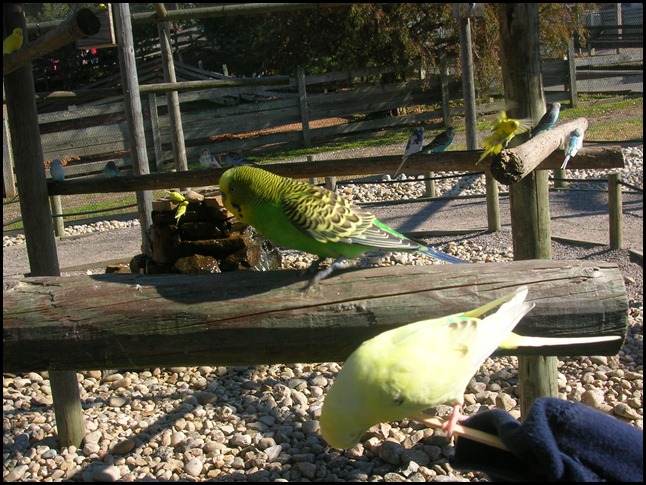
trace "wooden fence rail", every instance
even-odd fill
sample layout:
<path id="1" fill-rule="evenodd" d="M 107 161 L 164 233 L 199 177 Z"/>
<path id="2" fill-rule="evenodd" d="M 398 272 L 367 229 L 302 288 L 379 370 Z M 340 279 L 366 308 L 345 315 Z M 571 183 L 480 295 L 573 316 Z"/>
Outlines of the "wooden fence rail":
<path id="1" fill-rule="evenodd" d="M 102 275 L 67 277 L 35 277 L 5 280 L 3 295 L 3 370 L 7 372 L 123 368 L 127 369 L 208 364 L 229 365 L 335 361 L 343 361 L 360 343 L 388 329 L 416 321 L 460 312 L 476 307 L 512 291 L 514 286 L 529 285 L 529 299 L 537 305 L 517 326 L 518 334 L 541 336 L 573 336 L 626 335 L 628 301 L 622 275 L 614 262 L 528 260 L 503 263 L 387 267 L 345 271 L 321 282 L 318 287 L 304 291 L 307 282 L 298 271 L 241 271 L 210 275 Z M 568 355 L 617 354 L 623 340 L 559 348 L 541 348 L 507 352 L 513 354 Z"/>

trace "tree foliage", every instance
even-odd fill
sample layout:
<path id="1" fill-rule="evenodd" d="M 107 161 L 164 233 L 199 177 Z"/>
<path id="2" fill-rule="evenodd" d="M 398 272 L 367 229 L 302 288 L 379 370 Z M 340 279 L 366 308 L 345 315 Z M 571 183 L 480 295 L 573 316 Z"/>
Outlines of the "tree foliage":
<path id="1" fill-rule="evenodd" d="M 459 59 L 459 34 L 457 20 L 452 16 L 451 4 L 423 3 L 369 3 L 333 8 L 207 19 L 201 21 L 206 35 L 216 47 L 213 70 L 225 63 L 233 75 L 286 74 L 295 72 L 297 66 L 303 66 L 308 73 L 316 73 L 377 66 L 396 66 L 407 70 L 415 66 L 425 68 L 437 65 L 442 54 Z M 500 82 L 500 45 L 496 4 L 484 4 L 483 16 L 472 20 L 472 40 L 477 92 L 484 96 L 492 85 Z M 583 33 L 582 12 L 595 4 L 574 4 L 540 3 L 539 16 L 542 53 L 549 57 L 562 57 L 574 32 Z"/>

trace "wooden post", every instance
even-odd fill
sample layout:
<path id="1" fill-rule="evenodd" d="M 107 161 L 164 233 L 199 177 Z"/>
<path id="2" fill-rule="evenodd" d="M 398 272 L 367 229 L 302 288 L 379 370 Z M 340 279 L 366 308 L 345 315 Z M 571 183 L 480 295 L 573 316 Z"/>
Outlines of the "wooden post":
<path id="1" fill-rule="evenodd" d="M 167 103 L 171 129 L 171 138 L 175 165 L 178 171 L 187 171 L 188 167 L 187 158 L 179 99 L 179 95 L 177 91 L 171 91 L 166 93 Z M 168 83 L 173 83 L 177 82 L 172 52 L 170 42 L 170 28 L 168 22 L 162 22 L 158 24 L 158 30 L 162 55 L 162 65 L 164 77 L 164 81 Z M 181 190 L 186 190 L 188 187 L 181 187 Z"/>
<path id="2" fill-rule="evenodd" d="M 460 29 L 460 46 L 462 69 L 462 81 L 465 115 L 466 136 L 467 150 L 476 150 L 478 146 L 477 133 L 477 115 L 475 95 L 475 88 L 470 21 L 469 16 L 461 16 L 459 19 Z M 485 168 L 486 182 L 488 230 L 491 232 L 499 231 L 501 227 L 500 214 L 498 185 L 491 175 L 490 170 Z"/>
<path id="3" fill-rule="evenodd" d="M 54 225 L 54 232 L 57 237 L 61 237 L 64 236 L 64 220 L 63 216 L 61 196 L 59 195 L 54 195 L 49 198 L 52 214 Z"/>
<path id="4" fill-rule="evenodd" d="M 309 183 L 313 185 L 317 185 L 318 183 L 318 179 L 315 177 L 310 177 L 309 182 Z M 314 160 L 314 159 L 313 155 L 307 155 L 306 160 L 307 158 L 307 162 L 313 162 Z"/>
<path id="5" fill-rule="evenodd" d="M 610 249 L 623 249 L 623 222 L 622 199 L 621 174 L 617 172 L 613 172 L 608 174 L 608 195 L 609 217 L 609 243 Z"/>
<path id="6" fill-rule="evenodd" d="M 122 85 L 124 93 L 124 101 L 126 108 L 126 115 L 128 122 L 130 149 L 133 167 L 133 174 L 138 175 L 150 174 L 147 155 L 142 110 L 134 50 L 129 4 L 125 3 L 118 3 L 113 5 L 115 16 L 115 24 L 117 31 L 118 47 Z M 152 191 L 137 191 L 138 210 L 142 237 L 142 253 L 152 256 L 149 229 L 152 225 Z"/>
<path id="7" fill-rule="evenodd" d="M 576 58 L 573 39 L 568 42 L 568 88 L 570 104 L 572 108 L 578 107 L 578 92 L 576 78 Z"/>
<path id="8" fill-rule="evenodd" d="M 486 185 L 486 197 L 487 209 L 488 231 L 491 232 L 501 231 L 501 224 L 498 182 L 493 177 L 490 169 L 485 169 Z"/>
<path id="9" fill-rule="evenodd" d="M 60 275 L 52 218 L 49 204 L 46 178 L 35 98 L 34 83 L 31 63 L 27 62 L 11 73 L 4 76 L 7 104 L 8 121 L 14 155 L 17 183 L 31 274 L 35 276 Z M 74 370 L 50 374 L 50 383 L 52 391 L 68 385 L 73 380 L 77 387 L 70 387 L 68 392 L 58 394 L 53 403 L 57 421 L 59 443 L 61 447 L 73 445 L 79 447 L 84 435 L 84 426 L 81 411 L 80 396 Z M 27 32 L 22 4 L 6 2 L 3 6 L 3 17 L 5 28 L 9 31 L 16 27 L 20 27 Z M 24 43 L 28 46 L 28 39 L 25 34 Z"/>
<path id="10" fill-rule="evenodd" d="M 153 140 L 155 159 L 155 163 L 157 172 L 163 172 L 163 152 L 161 134 L 156 93 L 150 93 L 148 96 L 148 108 L 151 125 L 151 129 Z"/>
<path id="11" fill-rule="evenodd" d="M 299 101 L 303 138 L 303 143 L 305 147 L 311 146 L 311 136 L 309 126 L 309 118 L 307 98 L 304 69 L 300 66 L 297 67 L 297 78 L 299 97 Z"/>
<path id="12" fill-rule="evenodd" d="M 540 66 L 538 20 L 538 4 L 515 4 L 498 4 L 498 18 L 499 22 L 504 93 L 509 117 L 517 118 L 536 118 L 535 114 L 543 112 L 545 107 Z M 519 182 L 510 185 L 510 198 L 514 260 L 539 259 L 551 259 L 551 237 L 549 207 L 548 173 L 535 170 Z M 519 382 L 521 414 L 526 417 L 533 403 L 537 398 L 547 396 L 556 397 L 558 389 L 556 375 L 557 357 L 542 357 L 519 357 Z M 512 144 L 518 145 L 528 138 L 526 134 L 512 139 Z"/>

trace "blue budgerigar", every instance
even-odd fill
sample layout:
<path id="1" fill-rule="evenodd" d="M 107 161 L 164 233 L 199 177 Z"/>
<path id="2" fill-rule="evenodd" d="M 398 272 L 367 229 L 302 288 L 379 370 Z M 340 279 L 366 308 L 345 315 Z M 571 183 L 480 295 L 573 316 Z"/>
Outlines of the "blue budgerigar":
<path id="1" fill-rule="evenodd" d="M 103 170 L 103 176 L 106 178 L 115 178 L 120 176 L 120 170 L 114 161 L 108 161 Z"/>
<path id="2" fill-rule="evenodd" d="M 539 121 L 534 128 L 530 131 L 530 138 L 535 136 L 544 131 L 551 129 L 556 123 L 558 119 L 560 113 L 561 103 L 552 103 L 546 112 Z"/>
<path id="3" fill-rule="evenodd" d="M 223 156 L 222 162 L 225 167 L 234 167 L 246 165 L 258 166 L 258 165 L 250 161 L 244 157 L 241 153 L 237 152 L 229 152 Z"/>
<path id="4" fill-rule="evenodd" d="M 566 147 L 565 152 L 565 158 L 563 163 L 560 169 L 565 169 L 567 165 L 570 158 L 574 157 L 582 147 L 583 143 L 584 133 L 580 128 L 577 128 L 571 132 L 568 138 Z"/>
<path id="5" fill-rule="evenodd" d="M 57 181 L 61 181 L 65 180 L 65 176 L 64 169 L 62 163 L 60 159 L 55 159 L 51 162 L 50 169 L 50 174 L 53 180 Z"/>

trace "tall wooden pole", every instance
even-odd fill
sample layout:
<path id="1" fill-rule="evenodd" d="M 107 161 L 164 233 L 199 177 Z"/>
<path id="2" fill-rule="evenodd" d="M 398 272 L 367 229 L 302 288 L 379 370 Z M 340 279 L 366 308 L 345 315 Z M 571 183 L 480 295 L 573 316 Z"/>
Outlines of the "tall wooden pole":
<path id="1" fill-rule="evenodd" d="M 179 95 L 177 91 L 171 91 L 166 94 L 168 107 L 168 111 L 171 124 L 171 138 L 175 161 L 175 166 L 178 171 L 184 171 L 188 170 L 187 156 L 186 151 L 179 100 Z M 173 83 L 177 82 L 171 44 L 169 22 L 163 22 L 158 24 L 158 30 L 162 55 L 162 65 L 164 77 L 164 81 L 168 83 Z"/>
<path id="2" fill-rule="evenodd" d="M 538 4 L 511 3 L 497 5 L 500 32 L 501 54 L 506 109 L 509 117 L 538 119 L 545 109 L 540 64 L 538 20 Z M 541 259 L 551 259 L 551 239 L 548 182 L 548 171 L 536 170 L 520 181 L 510 186 L 510 198 L 514 260 Z M 533 357 L 519 357 L 519 387 L 521 399 L 521 415 L 526 416 L 536 398 L 547 396 L 557 397 L 557 357 L 531 356 Z M 527 135 L 512 138 L 512 145 L 517 145 L 526 140 Z"/>
<path id="3" fill-rule="evenodd" d="M 8 122 L 10 128 L 16 175 L 31 275 L 36 276 L 60 276 L 60 271 L 54 234 L 54 229 L 50 208 L 37 113 L 32 66 L 30 62 L 23 65 L 4 77 L 7 104 Z M 50 370 L 49 375 L 60 447 L 66 447 L 72 445 L 79 447 L 84 436 L 84 428 L 78 383 L 75 371 L 56 371 Z M 16 27 L 21 27 L 23 32 L 27 32 L 26 24 L 22 4 L 14 3 L 3 4 L 4 38 Z M 28 39 L 25 34 L 23 46 L 28 44 Z"/>
<path id="4" fill-rule="evenodd" d="M 134 44 L 128 3 L 117 3 L 113 5 L 119 56 L 122 84 L 128 124 L 130 150 L 133 166 L 134 175 L 145 175 L 150 173 L 146 148 L 142 109 L 134 51 Z M 142 252 L 148 256 L 152 256 L 150 240 L 149 229 L 152 225 L 152 191 L 138 191 L 137 195 L 138 211 L 142 234 Z"/>

